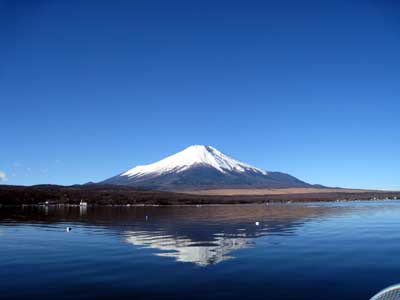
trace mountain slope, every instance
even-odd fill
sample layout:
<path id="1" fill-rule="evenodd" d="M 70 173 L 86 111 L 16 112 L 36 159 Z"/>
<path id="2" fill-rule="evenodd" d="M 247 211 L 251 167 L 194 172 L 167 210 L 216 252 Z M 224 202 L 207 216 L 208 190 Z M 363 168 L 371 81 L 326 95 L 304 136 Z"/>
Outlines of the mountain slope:
<path id="1" fill-rule="evenodd" d="M 151 189 L 164 190 L 189 190 L 223 188 L 268 188 L 309 187 L 312 186 L 290 175 L 278 172 L 268 172 L 232 158 L 222 153 L 211 146 L 195 145 L 189 147 L 184 150 L 155 163 L 147 165 L 139 166 L 133 168 L 119 175 L 113 177 L 101 182 L 107 184 L 126 185 Z"/>

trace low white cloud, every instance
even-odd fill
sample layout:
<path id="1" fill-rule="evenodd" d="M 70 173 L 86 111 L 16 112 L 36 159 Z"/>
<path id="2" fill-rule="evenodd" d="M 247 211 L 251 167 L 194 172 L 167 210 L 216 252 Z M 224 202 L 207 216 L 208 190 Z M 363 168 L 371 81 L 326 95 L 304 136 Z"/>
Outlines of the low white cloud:
<path id="1" fill-rule="evenodd" d="M 0 172 L 0 182 L 4 182 L 7 181 L 7 177 L 5 173 L 1 171 Z"/>

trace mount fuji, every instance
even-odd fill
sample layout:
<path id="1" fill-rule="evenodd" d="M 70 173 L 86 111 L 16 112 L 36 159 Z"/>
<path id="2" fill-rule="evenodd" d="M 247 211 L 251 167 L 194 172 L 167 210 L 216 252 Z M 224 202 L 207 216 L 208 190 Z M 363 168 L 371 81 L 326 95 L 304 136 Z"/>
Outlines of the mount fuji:
<path id="1" fill-rule="evenodd" d="M 105 180 L 100 184 L 124 185 L 148 189 L 174 191 L 185 190 L 223 189 L 232 188 L 290 188 L 311 187 L 311 185 L 285 173 L 277 172 L 272 172 L 260 169 L 232 158 L 224 154 L 213 147 L 202 145 L 193 145 L 173 155 L 151 164 L 138 166 L 111 178 Z"/>

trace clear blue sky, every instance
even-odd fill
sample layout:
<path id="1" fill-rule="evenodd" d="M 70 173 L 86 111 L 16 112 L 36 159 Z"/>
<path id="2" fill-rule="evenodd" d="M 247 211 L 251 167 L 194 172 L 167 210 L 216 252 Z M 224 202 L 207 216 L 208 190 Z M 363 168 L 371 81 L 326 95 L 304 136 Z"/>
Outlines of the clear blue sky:
<path id="1" fill-rule="evenodd" d="M 163 0 L 123 1 L 38 1 L 0 1 L 0 119 L 2 124 L 0 150 L 0 181 L 9 184 L 29 184 L 46 183 L 71 184 L 102 180 L 136 165 L 153 162 L 193 144 L 209 144 L 236 158 L 268 170 L 287 172 L 309 182 L 335 186 L 369 188 L 400 189 L 400 6 L 398 1 L 340 0 L 301 1 L 295 0 L 247 1 L 167 1 Z"/>

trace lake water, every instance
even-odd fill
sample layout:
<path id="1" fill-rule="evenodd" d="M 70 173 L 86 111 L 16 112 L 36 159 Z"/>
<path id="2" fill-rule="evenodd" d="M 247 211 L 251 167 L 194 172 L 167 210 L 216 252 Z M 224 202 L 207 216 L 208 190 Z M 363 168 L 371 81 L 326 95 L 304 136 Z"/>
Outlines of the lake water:
<path id="1" fill-rule="evenodd" d="M 46 207 L 0 208 L 0 299 L 183 299 L 261 299 L 366 300 L 382 288 L 400 282 L 400 201 L 384 201 L 380 202 L 357 202 L 266 205 L 165 207 L 68 207 L 60 208 Z M 71 227 L 73 231 L 67 232 L 65 227 Z"/>

